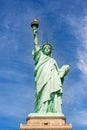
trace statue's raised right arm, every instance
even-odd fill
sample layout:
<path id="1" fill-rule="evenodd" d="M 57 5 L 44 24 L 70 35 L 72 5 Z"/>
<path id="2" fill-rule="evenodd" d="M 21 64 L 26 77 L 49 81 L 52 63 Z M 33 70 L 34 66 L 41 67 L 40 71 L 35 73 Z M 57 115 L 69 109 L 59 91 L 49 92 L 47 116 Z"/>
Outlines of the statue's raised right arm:
<path id="1" fill-rule="evenodd" d="M 38 40 L 38 29 L 39 25 L 37 20 L 36 19 L 32 21 L 34 22 L 31 23 L 32 30 L 34 35 L 34 52 L 37 52 L 40 48 Z"/>

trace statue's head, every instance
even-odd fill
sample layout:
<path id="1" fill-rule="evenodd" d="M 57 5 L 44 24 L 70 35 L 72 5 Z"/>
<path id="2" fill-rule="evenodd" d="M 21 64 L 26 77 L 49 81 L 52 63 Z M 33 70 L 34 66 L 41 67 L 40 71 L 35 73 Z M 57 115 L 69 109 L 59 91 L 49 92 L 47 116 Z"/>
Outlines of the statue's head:
<path id="1" fill-rule="evenodd" d="M 42 51 L 45 55 L 50 56 L 51 56 L 52 52 L 52 45 L 48 43 L 45 43 L 42 47 Z"/>

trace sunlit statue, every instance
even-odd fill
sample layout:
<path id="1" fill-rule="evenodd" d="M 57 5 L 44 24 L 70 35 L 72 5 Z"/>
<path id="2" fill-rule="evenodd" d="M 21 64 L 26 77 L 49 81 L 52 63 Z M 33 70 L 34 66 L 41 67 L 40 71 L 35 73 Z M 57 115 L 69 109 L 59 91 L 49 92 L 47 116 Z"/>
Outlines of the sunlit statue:
<path id="1" fill-rule="evenodd" d="M 35 64 L 35 68 L 34 73 L 36 89 L 35 102 L 35 113 L 51 113 L 55 113 L 59 115 L 63 115 L 62 112 L 62 94 L 63 96 L 62 86 L 64 79 L 64 78 L 67 74 L 69 70 L 69 65 L 65 65 L 60 68 L 58 66 L 54 58 L 52 58 L 52 49 L 53 49 L 51 44 L 49 43 L 45 43 L 42 47 L 39 45 L 38 38 L 38 29 L 39 25 L 37 20 L 35 20 L 31 23 L 32 31 L 33 29 L 34 39 L 34 49 L 32 53 L 34 58 Z"/>

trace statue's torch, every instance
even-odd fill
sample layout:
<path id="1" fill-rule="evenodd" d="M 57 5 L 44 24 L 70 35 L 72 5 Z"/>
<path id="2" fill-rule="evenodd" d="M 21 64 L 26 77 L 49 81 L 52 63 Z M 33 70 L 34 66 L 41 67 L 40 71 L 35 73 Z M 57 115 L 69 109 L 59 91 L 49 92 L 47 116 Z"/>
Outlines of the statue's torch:
<path id="1" fill-rule="evenodd" d="M 37 30 L 39 26 L 39 25 L 38 21 L 35 19 L 34 19 L 31 24 L 32 29 L 34 33 L 36 32 L 37 34 Z"/>

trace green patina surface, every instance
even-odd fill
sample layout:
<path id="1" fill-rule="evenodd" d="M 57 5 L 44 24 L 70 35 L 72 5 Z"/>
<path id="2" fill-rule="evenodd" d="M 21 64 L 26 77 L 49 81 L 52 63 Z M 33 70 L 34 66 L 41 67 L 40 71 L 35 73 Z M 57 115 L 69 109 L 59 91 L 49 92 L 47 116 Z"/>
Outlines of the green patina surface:
<path id="1" fill-rule="evenodd" d="M 52 58 L 52 45 L 47 43 L 45 44 L 41 47 L 40 46 L 38 42 L 38 27 L 33 24 L 32 28 L 34 36 L 34 49 L 32 53 L 34 57 L 35 64 L 35 68 L 34 73 L 36 89 L 35 102 L 35 111 L 34 115 L 45 115 L 47 114 L 48 116 L 53 114 L 62 115 L 63 117 L 62 110 L 62 97 L 63 93 L 62 86 L 64 79 L 64 78 L 67 74 L 69 70 L 69 65 L 63 65 L 60 69 L 54 58 Z M 31 115 L 33 115 L 32 113 Z"/>

